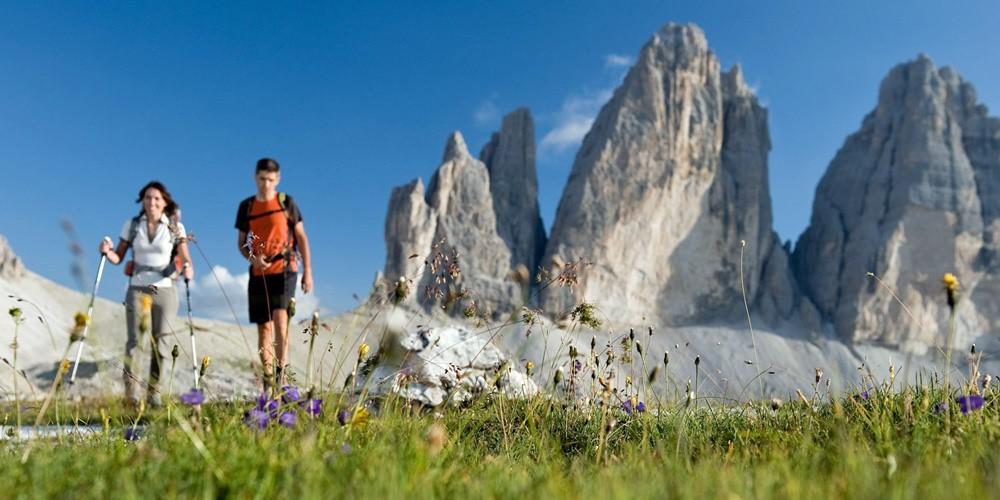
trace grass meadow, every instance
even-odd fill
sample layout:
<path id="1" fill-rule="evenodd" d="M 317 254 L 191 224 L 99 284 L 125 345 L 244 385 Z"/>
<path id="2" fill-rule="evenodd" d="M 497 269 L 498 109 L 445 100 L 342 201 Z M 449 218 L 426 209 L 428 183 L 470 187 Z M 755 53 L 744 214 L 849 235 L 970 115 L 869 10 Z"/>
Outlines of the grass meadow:
<path id="1" fill-rule="evenodd" d="M 939 405 L 947 397 L 939 390 L 883 390 L 840 399 L 729 406 L 687 405 L 627 412 L 621 406 L 576 407 L 551 396 L 518 401 L 496 396 L 482 398 L 461 409 L 418 411 L 399 401 L 383 401 L 376 412 L 337 410 L 334 395 L 328 395 L 318 415 L 300 411 L 294 427 L 272 421 L 262 428 L 246 415 L 259 405 L 254 401 L 188 405 L 179 401 L 141 416 L 138 437 L 127 435 L 136 416 L 122 412 L 119 400 L 91 401 L 64 406 L 60 423 L 97 425 L 101 428 L 94 434 L 6 442 L 0 468 L 0 489 L 7 498 L 64 497 L 218 497 L 395 498 L 399 497 L 522 498 L 538 497 L 653 498 L 996 498 L 1000 465 L 996 451 L 999 425 L 992 393 L 978 409 Z M 9 422 L 13 408 L 3 410 Z"/>

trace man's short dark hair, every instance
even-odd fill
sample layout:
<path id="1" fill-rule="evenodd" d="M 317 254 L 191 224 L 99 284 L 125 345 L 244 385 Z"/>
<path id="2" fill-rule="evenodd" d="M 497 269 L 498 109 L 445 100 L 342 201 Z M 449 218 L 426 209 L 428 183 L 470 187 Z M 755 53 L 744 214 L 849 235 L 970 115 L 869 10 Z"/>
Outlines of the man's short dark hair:
<path id="1" fill-rule="evenodd" d="M 280 169 L 278 162 L 270 158 L 263 158 L 257 161 L 256 168 L 256 172 L 261 172 L 259 171 L 279 173 Z"/>

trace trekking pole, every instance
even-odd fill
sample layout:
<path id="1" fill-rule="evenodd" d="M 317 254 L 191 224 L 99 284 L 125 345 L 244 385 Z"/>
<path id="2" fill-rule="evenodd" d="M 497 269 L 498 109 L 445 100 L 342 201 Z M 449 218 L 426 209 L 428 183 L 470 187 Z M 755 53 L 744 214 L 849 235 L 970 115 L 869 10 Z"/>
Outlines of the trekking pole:
<path id="1" fill-rule="evenodd" d="M 96 295 L 100 283 L 107 258 L 106 254 L 102 253 L 99 268 L 96 277 L 91 297 L 89 303 L 87 313 L 87 321 L 83 329 L 80 339 L 74 365 L 70 379 L 70 384 L 74 383 L 87 334 L 91 320 Z M 113 242 L 109 236 L 105 236 L 104 241 Z"/>
<path id="2" fill-rule="evenodd" d="M 199 367 L 197 359 L 195 333 L 194 334 L 190 294 L 189 281 L 185 274 L 184 280 L 186 292 L 187 306 L 187 310 L 191 343 L 191 349 L 193 366 L 194 382 L 194 386 L 197 390 L 199 387 Z M 185 263 L 182 269 L 182 274 L 188 266 L 188 263 Z"/>

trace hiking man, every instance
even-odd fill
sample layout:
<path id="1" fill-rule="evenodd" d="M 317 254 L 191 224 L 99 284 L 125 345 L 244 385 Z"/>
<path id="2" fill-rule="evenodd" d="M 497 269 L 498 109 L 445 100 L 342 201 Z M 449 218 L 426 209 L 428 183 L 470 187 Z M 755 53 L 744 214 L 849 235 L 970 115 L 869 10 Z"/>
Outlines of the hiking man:
<path id="1" fill-rule="evenodd" d="M 259 353 L 263 368 L 264 389 L 286 384 L 284 371 L 289 362 L 288 309 L 290 301 L 294 296 L 299 266 L 296 258 L 301 256 L 301 286 L 304 293 L 309 293 L 313 286 L 310 252 L 301 214 L 292 197 L 275 190 L 280 181 L 280 166 L 274 159 L 262 158 L 257 163 L 254 179 L 257 187 L 257 194 L 241 201 L 236 218 L 239 250 L 250 263 L 250 277 L 248 285 L 249 322 L 258 324 Z"/>

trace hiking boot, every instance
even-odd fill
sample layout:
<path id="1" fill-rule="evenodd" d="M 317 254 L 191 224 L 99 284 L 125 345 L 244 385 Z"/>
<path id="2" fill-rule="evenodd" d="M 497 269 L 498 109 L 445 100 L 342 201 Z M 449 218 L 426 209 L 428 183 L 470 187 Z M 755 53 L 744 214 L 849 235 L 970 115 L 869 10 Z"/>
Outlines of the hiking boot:
<path id="1" fill-rule="evenodd" d="M 148 396 L 147 401 L 147 407 L 152 408 L 159 408 L 163 406 L 161 396 L 157 393 L 153 393 Z"/>

